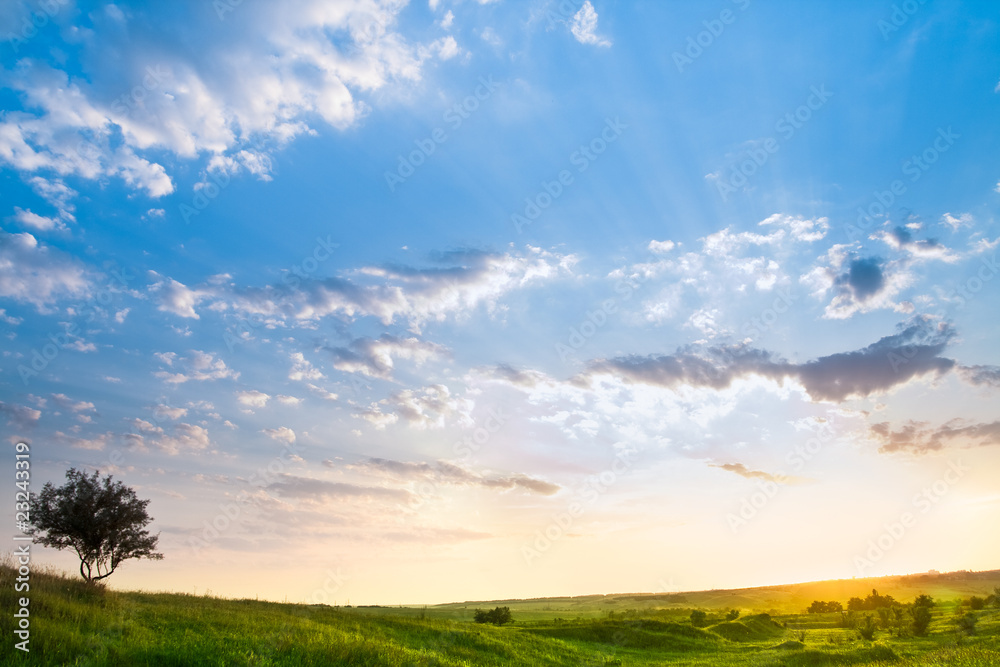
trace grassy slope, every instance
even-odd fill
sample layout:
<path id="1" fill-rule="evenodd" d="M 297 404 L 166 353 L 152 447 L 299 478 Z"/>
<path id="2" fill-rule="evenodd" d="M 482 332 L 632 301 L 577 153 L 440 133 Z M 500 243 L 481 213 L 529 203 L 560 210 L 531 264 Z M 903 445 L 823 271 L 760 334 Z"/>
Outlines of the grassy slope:
<path id="1" fill-rule="evenodd" d="M 11 609 L 15 608 L 14 571 L 6 564 L 0 570 L 0 634 L 0 665 L 26 664 L 115 665 L 553 665 L 662 664 L 755 666 L 804 665 L 1000 665 L 1000 611 L 980 612 L 979 636 L 963 639 L 964 648 L 954 649 L 953 608 L 947 604 L 936 609 L 932 636 L 924 639 L 882 639 L 873 644 L 856 640 L 849 630 L 836 627 L 836 615 L 746 617 L 728 623 L 717 619 L 706 629 L 693 628 L 685 621 L 686 609 L 666 609 L 593 620 L 556 620 L 554 611 L 545 619 L 525 622 L 516 612 L 517 625 L 498 629 L 469 623 L 473 607 L 448 611 L 461 619 L 434 618 L 433 610 L 346 609 L 193 596 L 93 590 L 76 579 L 49 572 L 32 572 L 31 585 L 32 652 L 27 656 L 13 649 Z M 601 613 L 602 596 L 592 601 L 591 611 Z"/>
<path id="2" fill-rule="evenodd" d="M 483 602 L 468 602 L 429 606 L 424 610 L 427 616 L 461 619 L 470 618 L 473 608 L 500 605 L 509 606 L 519 619 L 584 618 L 602 618 L 610 611 L 638 610 L 667 608 L 740 609 L 747 613 L 767 612 L 771 615 L 801 613 L 814 600 L 836 600 L 845 604 L 850 597 L 866 597 L 873 588 L 906 603 L 922 592 L 941 600 L 967 598 L 972 595 L 988 595 L 1000 582 L 1000 570 L 984 572 L 962 572 L 933 575 L 923 574 L 887 577 L 838 580 L 742 589 L 689 592 L 673 594 L 623 594 Z"/>

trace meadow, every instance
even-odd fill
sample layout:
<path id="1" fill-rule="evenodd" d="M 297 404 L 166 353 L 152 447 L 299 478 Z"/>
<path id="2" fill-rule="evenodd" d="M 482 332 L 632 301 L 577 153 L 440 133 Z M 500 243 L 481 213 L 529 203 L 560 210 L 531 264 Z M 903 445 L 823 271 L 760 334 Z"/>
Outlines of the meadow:
<path id="1" fill-rule="evenodd" d="M 8 562 L 0 566 L 0 601 L 3 607 L 1 665 L 438 665 L 442 666 L 503 665 L 722 665 L 745 666 L 874 665 L 983 667 L 1000 664 L 1000 608 L 992 604 L 970 613 L 968 598 L 989 595 L 1000 582 L 1000 571 L 832 581 L 737 590 L 654 594 L 600 595 L 529 600 L 476 601 L 421 607 L 335 607 L 219 598 L 186 594 L 121 591 L 86 585 L 80 579 L 47 569 L 31 573 L 31 641 L 28 655 L 14 648 L 14 621 L 8 610 L 15 609 L 14 570 Z M 872 641 L 861 639 L 856 629 L 846 627 L 841 613 L 806 614 L 805 609 L 812 600 L 846 600 L 867 595 L 873 588 L 906 604 L 922 593 L 935 598 L 929 634 L 923 638 L 878 628 Z M 501 627 L 473 623 L 474 611 L 509 606 L 515 622 Z M 977 619 L 974 633 L 960 631 L 957 620 L 973 613 Z M 693 609 L 707 613 L 703 628 L 691 623 Z M 732 609 L 741 612 L 735 620 L 725 620 Z"/>

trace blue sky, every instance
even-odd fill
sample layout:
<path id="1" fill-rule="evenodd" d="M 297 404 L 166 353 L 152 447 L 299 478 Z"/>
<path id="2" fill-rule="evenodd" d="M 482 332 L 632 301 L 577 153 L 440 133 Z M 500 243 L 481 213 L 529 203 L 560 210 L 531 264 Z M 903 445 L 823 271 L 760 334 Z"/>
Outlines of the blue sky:
<path id="1" fill-rule="evenodd" d="M 1000 202 L 998 13 L 992 3 L 601 2 L 355 1 L 116 3 L 17 0 L 0 8 L 0 326 L 0 413 L 9 442 L 31 442 L 34 485 L 59 480 L 70 465 L 112 473 L 149 498 L 165 561 L 129 564 L 115 579 L 123 586 L 333 602 L 394 603 L 731 586 L 916 571 L 995 568 L 998 447 L 997 207 Z M 49 561 L 72 569 L 67 555 L 43 552 Z"/>

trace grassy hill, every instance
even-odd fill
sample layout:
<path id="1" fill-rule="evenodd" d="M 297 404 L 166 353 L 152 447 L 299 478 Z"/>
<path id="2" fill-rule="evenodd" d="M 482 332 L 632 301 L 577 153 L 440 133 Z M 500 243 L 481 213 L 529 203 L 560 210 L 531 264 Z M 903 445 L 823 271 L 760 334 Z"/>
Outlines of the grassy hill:
<path id="1" fill-rule="evenodd" d="M 958 636 L 954 619 L 968 612 L 957 600 L 972 594 L 985 594 L 1000 582 L 1000 573 L 962 573 L 932 578 L 911 590 L 930 593 L 940 600 L 928 638 L 896 637 L 880 630 L 874 642 L 862 641 L 853 629 L 842 627 L 840 614 L 746 613 L 736 620 L 725 620 L 722 613 L 736 598 L 762 608 L 782 598 L 788 605 L 799 605 L 814 592 L 823 591 L 822 598 L 846 600 L 845 594 L 865 596 L 872 582 L 857 582 L 858 590 L 836 581 L 730 592 L 714 591 L 682 594 L 671 599 L 648 595 L 596 596 L 542 600 L 488 602 L 420 608 L 347 608 L 222 599 L 203 596 L 114 591 L 86 586 L 78 579 L 47 570 L 31 573 L 31 653 L 14 650 L 14 620 L 8 610 L 15 610 L 14 568 L 0 564 L 0 628 L 5 639 L 0 647 L 0 665 L 518 665 L 644 665 L 663 664 L 757 666 L 834 665 L 969 666 L 1000 665 L 1000 609 L 979 610 L 976 635 Z M 470 622 L 474 609 L 510 605 L 516 623 L 497 628 Z M 905 593 L 922 580 L 895 577 L 893 582 L 878 580 L 879 590 L 907 602 L 914 596 Z M 688 620 L 692 607 L 709 610 L 706 627 L 694 628 Z"/>

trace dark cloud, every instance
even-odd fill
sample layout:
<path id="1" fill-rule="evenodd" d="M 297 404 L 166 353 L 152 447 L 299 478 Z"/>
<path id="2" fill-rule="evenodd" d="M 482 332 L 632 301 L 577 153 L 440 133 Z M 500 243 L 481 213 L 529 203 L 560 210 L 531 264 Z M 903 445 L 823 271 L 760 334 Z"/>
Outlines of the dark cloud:
<path id="1" fill-rule="evenodd" d="M 973 366 L 968 366 L 959 368 L 959 373 L 963 379 L 971 384 L 979 386 L 987 386 L 995 388 L 1000 388 L 1000 367 L 996 366 L 977 365 Z"/>
<path id="2" fill-rule="evenodd" d="M 0 415 L 4 415 L 7 419 L 7 424 L 14 426 L 19 429 L 27 429 L 36 426 L 41 416 L 41 411 L 18 404 L 10 404 L 0 401 Z"/>
<path id="3" fill-rule="evenodd" d="M 911 420 L 894 430 L 888 422 L 875 423 L 869 427 L 871 435 L 883 443 L 878 450 L 883 453 L 890 453 L 902 451 L 909 451 L 920 454 L 941 449 L 958 444 L 969 446 L 984 446 L 1000 444 L 1000 421 L 985 423 L 969 423 L 965 420 L 956 419 L 934 429 L 926 422 Z"/>
<path id="4" fill-rule="evenodd" d="M 861 350 L 830 355 L 799 364 L 784 361 L 767 351 L 743 346 L 718 346 L 697 350 L 685 348 L 672 355 L 642 357 L 636 356 L 592 362 L 587 372 L 575 379 L 577 383 L 585 383 L 593 373 L 610 373 L 619 375 L 630 382 L 673 388 L 683 385 L 725 390 L 736 379 L 753 374 L 779 381 L 789 378 L 800 381 L 812 399 L 840 402 L 852 397 L 862 397 L 885 392 L 913 378 L 929 374 L 940 375 L 954 368 L 955 361 L 939 356 L 955 334 L 949 325 L 935 323 L 928 318 L 918 317 L 901 326 L 899 333 L 885 337 Z"/>
<path id="5" fill-rule="evenodd" d="M 901 246 L 905 245 L 911 242 L 912 238 L 912 233 L 904 227 L 898 226 L 886 233 L 892 238 Z"/>
<path id="6" fill-rule="evenodd" d="M 838 277 L 835 283 L 849 288 L 856 301 L 865 301 L 880 292 L 885 285 L 885 277 L 880 259 L 875 257 L 853 259 L 850 263 L 847 272 Z"/>
<path id="7" fill-rule="evenodd" d="M 955 367 L 955 361 L 940 356 L 955 334 L 949 324 L 936 325 L 927 318 L 915 318 L 897 334 L 884 337 L 877 342 L 860 350 L 826 356 L 794 367 L 794 375 L 798 376 L 813 399 L 839 402 L 853 396 L 862 397 L 887 391 L 897 385 L 926 374 L 942 375 Z"/>
<path id="8" fill-rule="evenodd" d="M 531 388 L 537 385 L 538 381 L 538 376 L 537 372 L 519 371 L 506 364 L 498 364 L 493 371 L 494 375 L 514 385 L 527 388 Z"/>

